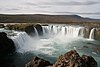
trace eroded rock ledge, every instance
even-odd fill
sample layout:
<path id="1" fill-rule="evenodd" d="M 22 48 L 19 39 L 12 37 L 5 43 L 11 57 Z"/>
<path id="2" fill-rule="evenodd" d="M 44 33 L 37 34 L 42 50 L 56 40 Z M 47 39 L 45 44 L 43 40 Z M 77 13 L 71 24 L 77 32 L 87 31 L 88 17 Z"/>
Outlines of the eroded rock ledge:
<path id="1" fill-rule="evenodd" d="M 91 56 L 83 55 L 81 58 L 80 55 L 74 50 L 72 50 L 68 52 L 63 55 L 59 56 L 59 57 L 55 63 L 54 64 L 50 64 L 50 62 L 44 60 L 37 57 L 36 57 L 25 65 L 25 67 L 97 67 L 97 63 L 93 57 Z"/>

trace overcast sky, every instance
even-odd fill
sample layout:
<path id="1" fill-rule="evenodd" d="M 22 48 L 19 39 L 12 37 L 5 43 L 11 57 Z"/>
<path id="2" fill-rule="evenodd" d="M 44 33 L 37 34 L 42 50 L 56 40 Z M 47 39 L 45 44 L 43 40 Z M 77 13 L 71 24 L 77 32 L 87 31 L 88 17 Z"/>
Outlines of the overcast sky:
<path id="1" fill-rule="evenodd" d="M 14 13 L 19 14 L 49 14 L 64 15 L 71 14 L 75 14 L 85 17 L 96 18 L 100 19 L 100 0 L 0 0 L 0 14 L 16 14 Z"/>

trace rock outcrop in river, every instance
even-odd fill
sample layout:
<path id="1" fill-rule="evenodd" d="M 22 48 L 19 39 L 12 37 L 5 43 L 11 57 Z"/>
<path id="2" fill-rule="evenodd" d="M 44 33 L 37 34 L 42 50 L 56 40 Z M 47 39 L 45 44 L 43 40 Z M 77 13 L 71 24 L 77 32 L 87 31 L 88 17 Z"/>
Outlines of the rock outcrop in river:
<path id="1" fill-rule="evenodd" d="M 28 35 L 33 36 L 35 36 L 35 30 L 32 24 L 31 26 L 27 26 L 25 29 L 25 31 Z"/>
<path id="2" fill-rule="evenodd" d="M 38 58 L 39 57 L 34 57 L 33 60 L 26 64 L 25 67 L 45 67 L 51 65 L 53 65 L 49 63 L 51 62 Z"/>
<path id="3" fill-rule="evenodd" d="M 40 36 L 43 35 L 43 30 L 41 25 L 40 24 L 36 24 L 35 27 L 37 30 L 37 31 Z"/>
<path id="4" fill-rule="evenodd" d="M 59 57 L 55 63 L 51 65 L 49 62 L 41 59 L 40 58 L 36 59 L 37 57 L 30 62 L 25 65 L 25 67 L 97 67 L 97 63 L 93 57 L 91 56 L 83 55 L 81 58 L 79 55 L 75 50 L 72 50 L 68 52 L 63 55 L 59 56 Z M 50 65 L 49 66 L 49 64 L 50 64 Z"/>
<path id="5" fill-rule="evenodd" d="M 28 35 L 33 36 L 38 36 L 36 35 L 42 36 L 43 34 L 42 26 L 39 24 L 35 24 L 37 25 L 32 26 L 34 25 L 27 26 L 25 29 L 25 31 Z"/>

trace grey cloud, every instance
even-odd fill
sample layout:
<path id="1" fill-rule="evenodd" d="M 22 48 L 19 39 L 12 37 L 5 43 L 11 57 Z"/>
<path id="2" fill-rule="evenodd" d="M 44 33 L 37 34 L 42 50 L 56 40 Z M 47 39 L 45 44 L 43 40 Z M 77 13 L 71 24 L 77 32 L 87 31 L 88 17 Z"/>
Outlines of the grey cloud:
<path id="1" fill-rule="evenodd" d="M 38 6 L 38 4 L 30 2 L 26 2 L 28 3 L 25 3 L 25 5 L 29 5 Z"/>
<path id="2" fill-rule="evenodd" d="M 1 8 L 0 8 L 1 11 L 3 9 Z"/>
<path id="3" fill-rule="evenodd" d="M 19 8 L 4 8 L 1 10 L 12 11 L 16 11 L 21 9 Z"/>
<path id="4" fill-rule="evenodd" d="M 34 6 L 35 7 L 44 8 L 48 8 L 49 7 L 50 8 L 52 6 L 47 5 L 47 2 L 46 4 L 42 3 L 41 4 L 29 2 L 25 3 L 25 5 Z"/>
<path id="5" fill-rule="evenodd" d="M 56 1 L 58 2 L 53 1 L 51 2 L 45 2 L 37 3 L 29 2 L 24 4 L 29 5 L 33 6 L 32 5 L 34 6 L 39 6 L 37 7 L 42 6 L 54 6 L 55 5 L 60 6 L 73 5 L 92 5 L 100 3 L 100 2 L 90 1 L 81 2 L 77 1 L 68 1 L 70 2 L 64 1 Z"/>
<path id="6" fill-rule="evenodd" d="M 88 15 L 100 15 L 100 12 L 94 12 L 86 13 L 74 12 L 51 12 L 54 13 L 63 14 L 67 14 L 65 13 L 70 14 L 77 14 Z"/>
<path id="7" fill-rule="evenodd" d="M 72 1 L 70 2 L 58 2 L 55 4 L 64 5 L 93 5 L 99 3 L 100 3 L 100 2 L 89 1 L 81 2 L 76 1 Z"/>
<path id="8" fill-rule="evenodd" d="M 100 12 L 96 12 L 94 13 L 79 13 L 77 14 L 81 14 L 92 15 L 100 15 Z"/>

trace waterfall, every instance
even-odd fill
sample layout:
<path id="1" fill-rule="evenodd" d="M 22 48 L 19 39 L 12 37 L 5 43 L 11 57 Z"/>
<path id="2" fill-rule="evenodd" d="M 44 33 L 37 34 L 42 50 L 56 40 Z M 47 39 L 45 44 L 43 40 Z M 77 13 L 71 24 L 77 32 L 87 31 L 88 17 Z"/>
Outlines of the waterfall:
<path id="1" fill-rule="evenodd" d="M 67 36 L 76 37 L 83 36 L 84 35 L 83 31 L 79 31 L 82 30 L 84 30 L 84 28 L 82 27 L 68 26 L 64 26 L 56 25 L 53 25 L 49 26 L 42 26 L 43 30 L 43 34 L 45 34 L 43 35 L 48 34 L 47 32 L 46 34 L 47 30 L 51 36 L 52 35 L 58 35 L 58 33 L 61 37 L 63 35 Z"/>
<path id="2" fill-rule="evenodd" d="M 65 36 L 67 32 L 67 28 L 66 30 L 67 26 L 55 25 L 49 25 L 47 26 L 42 26 L 43 31 L 43 35 L 46 36 L 52 36 L 50 37 L 60 35 L 61 36 Z M 70 34 L 70 33 L 69 32 L 69 34 Z M 67 35 L 68 35 L 68 34 L 67 33 Z"/>
<path id="3" fill-rule="evenodd" d="M 79 36 L 80 37 L 84 37 L 84 28 L 81 28 L 79 31 L 78 37 Z"/>
<path id="4" fill-rule="evenodd" d="M 62 27 L 61 31 L 62 35 L 64 35 L 74 37 L 78 37 L 79 31 L 81 28 L 82 30 L 82 27 L 78 27 L 68 26 L 64 26 L 66 27 Z"/>
<path id="5" fill-rule="evenodd" d="M 38 44 L 35 43 L 37 42 L 38 43 L 39 42 L 40 44 L 39 39 L 38 37 L 31 37 L 25 32 L 18 32 L 18 35 L 10 38 L 13 40 L 13 41 L 16 47 L 16 51 L 21 53 L 29 51 L 34 51 L 36 48 Z"/>
<path id="6" fill-rule="evenodd" d="M 61 31 L 61 35 L 65 35 L 65 27 L 62 27 Z"/>
<path id="7" fill-rule="evenodd" d="M 94 34 L 95 28 L 94 28 L 92 29 L 91 29 L 89 37 L 89 39 L 94 39 Z"/>
<path id="8" fill-rule="evenodd" d="M 57 34 L 57 26 L 51 26 L 51 33 L 56 34 Z"/>
<path id="9" fill-rule="evenodd" d="M 18 32 L 18 35 L 10 38 L 14 41 L 17 51 L 24 46 L 26 42 L 30 40 L 30 36 L 28 36 L 28 34 L 24 32 Z"/>
<path id="10" fill-rule="evenodd" d="M 36 37 L 40 37 L 39 36 L 37 29 L 34 27 L 35 32 L 36 36 Z"/>
<path id="11" fill-rule="evenodd" d="M 42 47 L 40 47 L 43 42 L 43 44 L 44 46 L 44 42 L 43 41 L 45 40 L 47 43 L 49 39 L 49 37 L 51 42 L 53 39 L 54 37 L 54 39 L 57 38 L 62 39 L 63 37 L 65 42 L 67 40 L 68 41 L 72 41 L 74 39 L 79 37 L 80 30 L 84 28 L 83 27 L 71 26 L 66 26 L 56 25 L 50 26 L 52 25 L 49 26 L 42 26 L 43 32 L 43 37 L 40 36 L 40 38 L 37 30 L 34 26 L 35 33 L 36 35 L 36 37 L 32 37 L 27 34 L 28 33 L 22 32 L 18 32 L 18 35 L 13 37 L 12 40 L 14 41 L 17 51 L 17 52 L 21 52 L 34 51 L 36 49 L 37 50 L 41 48 Z M 72 38 L 72 40 L 68 39 L 71 38 Z M 45 44 L 47 45 L 49 44 Z M 76 38 L 73 38 L 74 37 Z"/>
<path id="12" fill-rule="evenodd" d="M 50 34 L 50 27 L 48 26 L 42 26 L 43 34 L 44 36 Z"/>
<path id="13" fill-rule="evenodd" d="M 46 33 L 45 26 L 42 26 L 43 34 L 44 36 Z"/>

